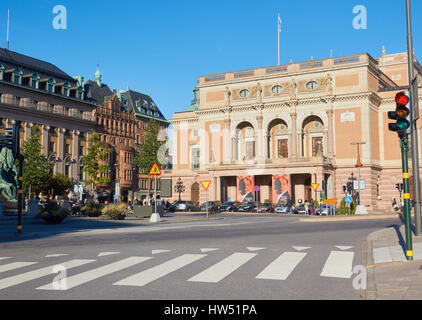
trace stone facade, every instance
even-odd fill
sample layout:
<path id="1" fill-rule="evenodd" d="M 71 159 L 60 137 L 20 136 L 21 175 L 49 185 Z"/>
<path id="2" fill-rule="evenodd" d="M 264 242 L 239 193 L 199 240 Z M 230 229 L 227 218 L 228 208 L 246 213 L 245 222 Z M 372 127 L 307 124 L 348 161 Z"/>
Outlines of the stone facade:
<path id="1" fill-rule="evenodd" d="M 352 174 L 357 178 L 357 146 L 350 143 L 365 142 L 359 149 L 363 167 L 360 172 L 366 186 L 361 192 L 361 203 L 371 210 L 390 210 L 393 196 L 400 199 L 394 184 L 401 181 L 401 162 L 399 140 L 396 133 L 389 131 L 387 112 L 395 110 L 394 95 L 399 90 L 404 90 L 407 83 L 407 54 L 401 53 L 382 56 L 376 59 L 367 54 L 362 54 L 235 72 L 200 77 L 197 87 L 199 107 L 176 113 L 170 121 L 173 129 L 173 170 L 165 173 L 175 183 L 180 176 L 187 189 L 181 199 L 205 201 L 205 191 L 197 186 L 201 180 L 212 180 L 208 193 L 208 200 L 239 200 L 239 177 L 252 177 L 260 190 L 256 195 L 260 201 L 276 202 L 275 183 L 277 177 L 285 177 L 288 184 L 286 191 L 295 202 L 313 199 L 320 200 L 320 191 L 324 191 L 328 197 L 340 200 L 344 197 L 343 188 Z M 315 193 L 311 188 L 311 183 L 317 183 L 321 186 Z M 422 74 L 422 69 L 417 63 L 419 80 Z M 173 194 L 172 200 L 177 199 L 178 194 Z"/>

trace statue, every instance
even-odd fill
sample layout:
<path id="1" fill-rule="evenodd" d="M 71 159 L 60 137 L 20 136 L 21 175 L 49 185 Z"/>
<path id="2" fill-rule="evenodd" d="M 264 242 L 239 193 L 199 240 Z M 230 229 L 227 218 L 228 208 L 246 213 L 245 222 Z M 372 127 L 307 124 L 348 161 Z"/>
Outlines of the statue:
<path id="1" fill-rule="evenodd" d="M 0 195 L 7 201 L 11 203 L 17 203 L 17 171 L 15 158 L 11 149 L 0 145 L 1 150 L 0 151 Z"/>
<path id="2" fill-rule="evenodd" d="M 332 78 L 330 74 L 328 74 L 326 79 L 325 80 L 325 84 L 330 94 L 332 93 Z"/>
<path id="3" fill-rule="evenodd" d="M 257 86 L 257 97 L 259 102 L 262 102 L 262 87 L 260 83 L 258 81 Z"/>
<path id="4" fill-rule="evenodd" d="M 227 88 L 226 86 L 225 95 L 227 106 L 230 106 L 230 100 L 231 92 L 228 86 Z"/>

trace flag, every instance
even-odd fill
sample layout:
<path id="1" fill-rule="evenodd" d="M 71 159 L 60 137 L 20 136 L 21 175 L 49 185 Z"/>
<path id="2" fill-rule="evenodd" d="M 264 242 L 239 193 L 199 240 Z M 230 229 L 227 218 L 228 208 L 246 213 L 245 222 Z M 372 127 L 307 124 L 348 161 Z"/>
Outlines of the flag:
<path id="1" fill-rule="evenodd" d="M 282 20 L 281 21 L 279 14 L 278 17 L 278 32 L 281 32 L 281 28 Z"/>

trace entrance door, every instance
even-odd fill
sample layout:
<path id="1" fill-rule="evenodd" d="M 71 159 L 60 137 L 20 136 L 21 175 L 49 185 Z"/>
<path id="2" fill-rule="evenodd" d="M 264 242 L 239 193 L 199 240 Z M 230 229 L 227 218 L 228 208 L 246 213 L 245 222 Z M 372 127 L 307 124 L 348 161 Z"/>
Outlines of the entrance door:
<path id="1" fill-rule="evenodd" d="M 278 158 L 288 158 L 288 140 L 286 139 L 279 139 L 277 145 L 278 143 Z"/>
<path id="2" fill-rule="evenodd" d="M 191 201 L 196 202 L 200 201 L 199 200 L 199 183 L 194 183 L 193 185 L 192 183 L 191 192 Z"/>
<path id="3" fill-rule="evenodd" d="M 322 137 L 313 137 L 312 140 L 312 156 L 316 156 L 323 153 L 323 150 Z"/>

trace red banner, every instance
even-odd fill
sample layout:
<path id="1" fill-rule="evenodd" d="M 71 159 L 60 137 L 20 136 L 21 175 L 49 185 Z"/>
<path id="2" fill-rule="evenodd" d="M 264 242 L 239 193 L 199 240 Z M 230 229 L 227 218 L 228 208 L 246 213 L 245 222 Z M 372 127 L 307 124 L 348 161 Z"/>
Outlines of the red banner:
<path id="1" fill-rule="evenodd" d="M 272 176 L 272 201 L 274 204 L 278 204 L 282 201 L 286 201 L 291 198 L 289 194 L 290 190 L 290 183 L 288 174 L 283 176 Z"/>
<path id="2" fill-rule="evenodd" d="M 254 197 L 253 196 L 254 192 L 253 187 L 254 189 L 254 178 L 253 176 L 249 176 L 247 177 L 237 177 L 237 201 L 241 202 L 248 201 L 253 201 Z"/>

